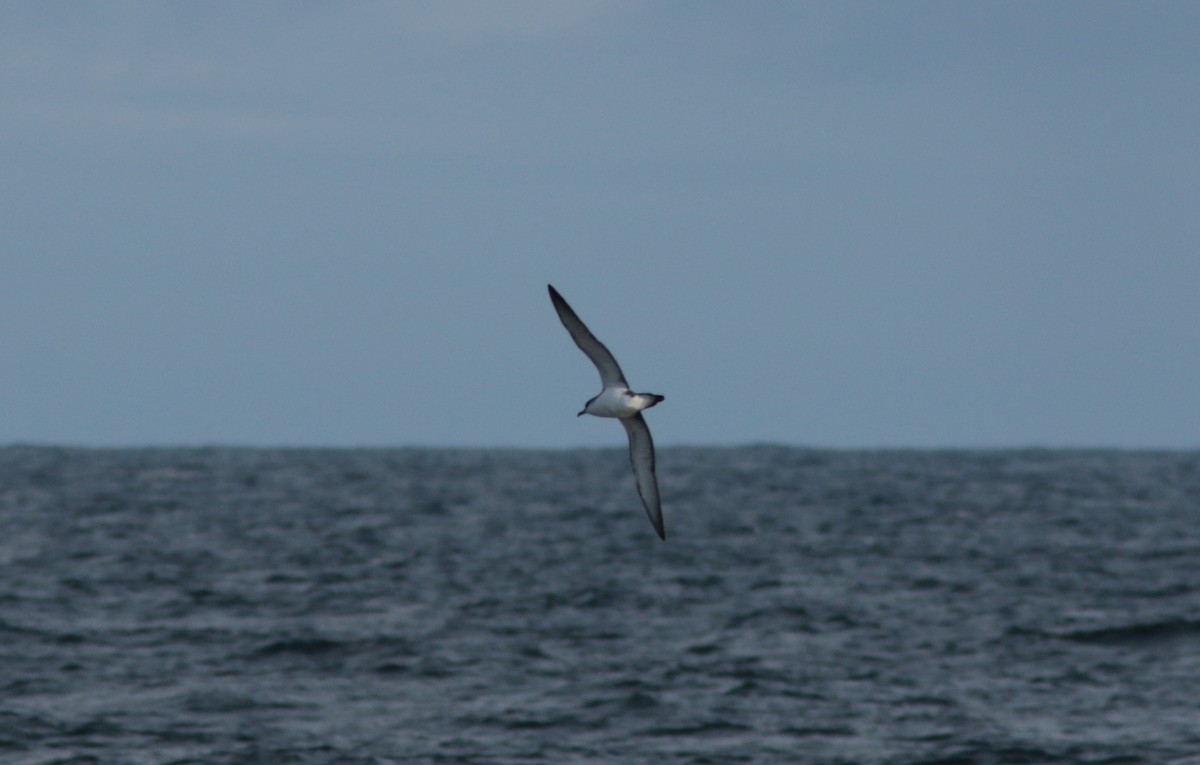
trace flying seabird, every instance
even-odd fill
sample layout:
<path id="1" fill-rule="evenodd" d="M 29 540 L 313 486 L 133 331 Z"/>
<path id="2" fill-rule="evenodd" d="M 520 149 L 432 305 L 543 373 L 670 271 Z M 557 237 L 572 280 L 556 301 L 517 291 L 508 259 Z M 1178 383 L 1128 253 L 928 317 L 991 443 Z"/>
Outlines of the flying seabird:
<path id="1" fill-rule="evenodd" d="M 640 411 L 654 406 L 665 399 L 662 395 L 631 391 L 617 362 L 610 352 L 590 331 L 552 285 L 548 285 L 549 295 L 560 319 L 576 344 L 596 366 L 601 379 L 602 391 L 587 402 L 577 416 L 588 415 L 618 418 L 628 434 L 631 462 L 639 493 L 650 521 L 660 538 L 666 540 L 658 487 L 655 472 L 655 458 L 652 437 Z"/>

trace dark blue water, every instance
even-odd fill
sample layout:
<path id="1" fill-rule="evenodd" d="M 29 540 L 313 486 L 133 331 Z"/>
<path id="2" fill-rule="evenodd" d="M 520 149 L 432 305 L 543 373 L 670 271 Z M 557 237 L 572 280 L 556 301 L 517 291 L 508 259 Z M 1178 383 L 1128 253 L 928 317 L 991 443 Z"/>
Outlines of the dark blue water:
<path id="1" fill-rule="evenodd" d="M 554 452 L 390 450 L 84 450 L 0 448 L 0 762 L 7 763 L 920 763 L 1165 763 L 1200 755 L 1200 454 L 1096 452 L 831 452 L 769 447 L 661 450 L 659 466 L 669 539 L 659 543 L 640 508 L 623 450 Z"/>

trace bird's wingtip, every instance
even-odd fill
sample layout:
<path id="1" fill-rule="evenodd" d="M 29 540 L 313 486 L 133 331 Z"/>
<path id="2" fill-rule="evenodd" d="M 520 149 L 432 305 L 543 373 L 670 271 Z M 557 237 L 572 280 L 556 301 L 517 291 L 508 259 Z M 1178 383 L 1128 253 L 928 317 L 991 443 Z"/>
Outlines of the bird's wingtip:
<path id="1" fill-rule="evenodd" d="M 656 516 L 651 516 L 650 519 L 652 526 L 660 539 L 666 541 L 665 524 L 661 512 Z"/>

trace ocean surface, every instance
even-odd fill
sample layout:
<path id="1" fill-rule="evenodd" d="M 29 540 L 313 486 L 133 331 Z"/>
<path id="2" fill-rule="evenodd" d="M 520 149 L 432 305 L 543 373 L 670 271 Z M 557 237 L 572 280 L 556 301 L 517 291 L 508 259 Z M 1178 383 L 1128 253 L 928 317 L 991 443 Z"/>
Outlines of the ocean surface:
<path id="1" fill-rule="evenodd" d="M 669 539 L 660 543 L 643 514 L 624 449 L 572 451 L 0 448 L 0 763 L 308 764 L 341 763 L 875 763 L 965 765 L 976 763 L 1200 763 L 1200 453 L 1089 451 L 829 451 L 766 447 L 661 449 L 658 462 Z"/>

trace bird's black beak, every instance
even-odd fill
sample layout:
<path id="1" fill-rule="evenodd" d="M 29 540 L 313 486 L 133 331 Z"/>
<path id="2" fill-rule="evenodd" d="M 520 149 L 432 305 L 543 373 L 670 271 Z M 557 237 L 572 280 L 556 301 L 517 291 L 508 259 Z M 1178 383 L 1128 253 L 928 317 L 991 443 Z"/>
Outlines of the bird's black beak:
<path id="1" fill-rule="evenodd" d="M 586 413 L 586 410 L 582 411 L 577 414 L 577 417 L 581 416 Z"/>

